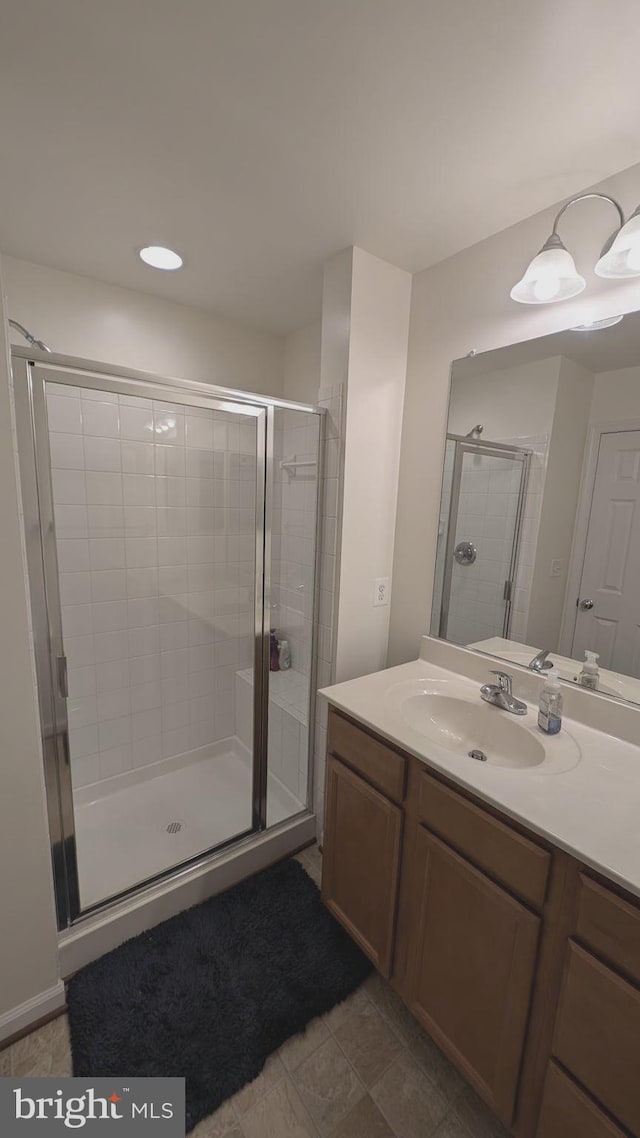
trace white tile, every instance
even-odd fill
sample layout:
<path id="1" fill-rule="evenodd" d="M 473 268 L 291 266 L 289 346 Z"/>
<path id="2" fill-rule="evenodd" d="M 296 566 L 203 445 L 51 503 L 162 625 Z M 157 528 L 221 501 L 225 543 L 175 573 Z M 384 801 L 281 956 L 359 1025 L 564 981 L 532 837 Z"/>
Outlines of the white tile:
<path id="1" fill-rule="evenodd" d="M 91 571 L 104 571 L 124 568 L 125 562 L 125 544 L 122 538 L 112 537 L 90 537 L 89 543 Z"/>
<path id="2" fill-rule="evenodd" d="M 154 409 L 153 427 L 156 440 L 165 444 L 183 444 L 185 437 L 185 422 L 184 415 L 177 413 L 172 410 L 166 410 Z"/>
<path id="3" fill-rule="evenodd" d="M 67 701 L 67 712 L 69 729 L 72 730 L 95 724 L 97 720 L 96 698 L 94 694 L 89 696 L 75 697 L 70 696 Z"/>
<path id="4" fill-rule="evenodd" d="M 70 384 L 58 383 L 46 380 L 45 385 L 46 399 L 53 395 L 65 397 L 80 398 L 82 389 L 74 385 Z"/>
<path id="5" fill-rule="evenodd" d="M 80 471 L 65 469 L 53 469 L 52 474 L 52 489 L 54 505 L 63 504 L 83 504 L 87 502 L 85 476 L 84 471 Z"/>
<path id="6" fill-rule="evenodd" d="M 157 509 L 157 515 L 158 537 L 177 537 L 186 535 L 187 529 L 187 510 L 183 507 L 161 507 Z"/>
<path id="7" fill-rule="evenodd" d="M 61 573 L 69 573 L 85 571 L 90 568 L 89 551 L 89 542 L 85 539 L 62 539 L 57 541 L 58 566 Z"/>
<path id="8" fill-rule="evenodd" d="M 145 442 L 152 442 L 154 437 L 152 412 L 150 407 L 140 407 L 123 405 L 121 401 L 120 408 L 120 434 L 123 439 Z"/>
<path id="9" fill-rule="evenodd" d="M 190 720 L 190 704 L 187 700 L 183 702 L 169 704 L 162 707 L 162 729 L 163 733 L 171 731 L 181 727 L 187 726 Z"/>
<path id="10" fill-rule="evenodd" d="M 91 575 L 91 588 L 93 601 L 98 602 L 123 600 L 126 596 L 126 584 L 125 571 L 121 569 L 93 571 Z"/>
<path id="11" fill-rule="evenodd" d="M 224 503 L 216 500 L 216 489 L 219 484 L 215 480 L 199 478 L 188 478 L 186 481 L 186 501 L 188 506 L 193 507 L 200 507 L 211 508 L 215 505 L 223 504 Z M 240 503 L 229 500 L 227 504 L 234 505 Z M 229 484 L 239 487 L 241 483 Z M 181 504 L 176 502 L 167 504 Z"/>
<path id="12" fill-rule="evenodd" d="M 97 725 L 90 726 L 79 728 L 69 731 L 69 740 L 70 754 L 72 762 L 76 759 L 84 756 L 97 753 L 98 749 L 98 730 Z"/>
<path id="13" fill-rule="evenodd" d="M 168 566 L 172 565 L 185 564 L 187 559 L 187 544 L 186 539 L 183 535 L 182 537 L 159 537 L 157 545 L 158 566 Z"/>
<path id="14" fill-rule="evenodd" d="M 93 612 L 91 604 L 76 605 L 62 606 L 62 622 L 63 636 L 68 637 L 87 636 L 93 632 L 93 625 L 92 618 Z"/>
<path id="15" fill-rule="evenodd" d="M 162 739 L 163 757 L 170 757 L 181 754 L 189 750 L 192 745 L 190 742 L 190 728 L 186 726 L 162 734 Z"/>
<path id="16" fill-rule="evenodd" d="M 154 475 L 132 474 L 123 474 L 124 506 L 153 506 L 155 502 L 155 479 Z"/>
<path id="17" fill-rule="evenodd" d="M 215 666 L 214 651 L 214 644 L 200 644 L 190 646 L 188 655 L 189 665 L 189 672 L 193 672 L 212 668 Z"/>
<path id="18" fill-rule="evenodd" d="M 82 697 L 95 694 L 96 690 L 96 670 L 93 665 L 85 666 L 68 669 L 68 686 L 70 697 Z"/>
<path id="19" fill-rule="evenodd" d="M 90 536 L 104 538 L 122 538 L 124 534 L 124 514 L 122 505 L 89 505 L 87 508 Z"/>
<path id="20" fill-rule="evenodd" d="M 158 735 L 160 731 L 162 718 L 162 712 L 158 709 L 150 709 L 148 710 L 136 713 L 132 717 L 132 740 L 136 742 L 145 738 Z"/>
<path id="21" fill-rule="evenodd" d="M 121 505 L 123 500 L 122 475 L 118 473 L 97 471 L 87 471 L 85 475 L 87 500 L 90 505 Z"/>
<path id="22" fill-rule="evenodd" d="M 159 761 L 162 757 L 162 737 L 159 733 L 136 741 L 132 744 L 133 768 L 139 768 Z"/>
<path id="23" fill-rule="evenodd" d="M 94 603 L 93 608 L 94 632 L 99 633 L 119 631 L 128 627 L 127 614 L 127 600 L 114 600 Z"/>
<path id="24" fill-rule="evenodd" d="M 111 438 L 92 438 L 85 441 L 85 465 L 87 470 L 109 472 L 119 472 L 121 468 L 121 454 L 119 440 Z"/>
<path id="25" fill-rule="evenodd" d="M 142 656 L 138 656 L 129 660 L 129 671 L 130 681 L 132 685 L 138 685 L 153 682 L 160 679 L 160 658 L 159 653 L 155 653 Z"/>
<path id="26" fill-rule="evenodd" d="M 130 663 L 127 659 L 116 659 L 99 662 L 95 667 L 96 685 L 98 693 L 111 691 L 127 687 L 130 681 L 129 671 Z"/>
<path id="27" fill-rule="evenodd" d="M 95 659 L 97 663 L 117 660 L 125 660 L 128 656 L 128 638 L 126 629 L 117 631 L 94 634 L 95 654 Z"/>
<path id="28" fill-rule="evenodd" d="M 189 673 L 189 696 L 193 699 L 205 696 L 211 696 L 216 689 L 216 668 L 211 668 L 199 671 Z M 243 682 L 244 689 L 248 692 L 253 690 L 249 685 Z"/>
<path id="29" fill-rule="evenodd" d="M 181 565 L 164 565 L 159 568 L 158 573 L 158 589 L 161 595 L 181 594 L 187 592 L 187 566 L 183 564 Z"/>
<path id="30" fill-rule="evenodd" d="M 149 626 L 130 629 L 128 636 L 128 655 L 132 658 L 138 656 L 144 656 L 159 652 L 159 631 L 158 627 Z"/>
<path id="31" fill-rule="evenodd" d="M 188 622 L 185 620 L 160 625 L 160 648 L 162 652 L 169 651 L 176 649 L 186 648 L 189 642 L 188 633 Z"/>
<path id="32" fill-rule="evenodd" d="M 160 708 L 162 704 L 161 686 L 159 681 L 152 681 L 152 682 L 135 686 L 131 688 L 131 704 L 133 714 L 156 708 Z"/>
<path id="33" fill-rule="evenodd" d="M 72 539 L 86 539 L 88 535 L 87 507 L 83 505 L 59 504 L 55 509 L 56 536 L 59 540 Z"/>
<path id="34" fill-rule="evenodd" d="M 126 562 L 128 568 L 135 568 L 152 567 L 157 564 L 158 554 L 158 547 L 155 539 L 149 538 L 128 538 L 126 541 Z"/>
<path id="35" fill-rule="evenodd" d="M 162 705 L 177 702 L 182 702 L 188 700 L 189 696 L 189 674 L 166 677 L 161 680 Z"/>
<path id="36" fill-rule="evenodd" d="M 117 438 L 119 434 L 119 408 L 117 403 L 99 401 L 84 401 L 82 408 L 82 424 L 84 434 L 90 436 L 100 436 L 104 438 Z"/>
<path id="37" fill-rule="evenodd" d="M 128 569 L 126 574 L 127 596 L 131 598 L 152 597 L 157 595 L 158 589 L 159 570 L 153 566 Z"/>
<path id="38" fill-rule="evenodd" d="M 159 477 L 155 478 L 156 498 L 157 506 L 182 507 L 186 505 L 186 490 L 187 480 L 182 477 Z"/>
<path id="39" fill-rule="evenodd" d="M 160 445 L 155 445 L 155 474 L 162 476 L 169 476 L 184 477 L 185 473 L 185 452 L 182 446 Z"/>
<path id="40" fill-rule="evenodd" d="M 114 719 L 128 716 L 131 711 L 131 696 L 129 688 L 123 687 L 99 693 L 97 697 L 97 705 L 98 719 L 99 723 L 110 719 Z"/>
<path id="41" fill-rule="evenodd" d="M 131 628 L 154 626 L 158 624 L 159 615 L 158 610 L 158 598 L 154 597 L 142 597 L 127 600 L 127 619 L 128 627 Z"/>
<path id="42" fill-rule="evenodd" d="M 156 511 L 153 506 L 127 505 L 124 508 L 124 532 L 126 538 L 139 538 L 156 539 L 157 523 Z"/>
<path id="43" fill-rule="evenodd" d="M 72 784 L 74 788 L 79 788 L 96 782 L 99 778 L 99 758 L 97 753 L 89 755 L 77 755 L 72 758 L 71 765 Z"/>
<path id="44" fill-rule="evenodd" d="M 146 475 L 152 475 L 154 471 L 154 444 L 129 440 L 122 440 L 121 445 L 122 472 Z"/>
<path id="45" fill-rule="evenodd" d="M 56 432 L 80 434 L 82 430 L 82 422 L 81 403 L 79 399 L 52 394 L 48 394 L 46 401 L 49 432 Z"/>
<path id="46" fill-rule="evenodd" d="M 125 394 L 118 394 L 118 401 L 121 407 L 136 407 L 146 409 L 151 416 L 152 410 L 152 400 L 143 397 Z"/>
<path id="47" fill-rule="evenodd" d="M 83 572 L 59 573 L 59 579 L 60 601 L 62 605 L 78 603 L 78 604 L 91 603 L 91 577 L 89 572 Z"/>
<path id="48" fill-rule="evenodd" d="M 185 674 L 188 672 L 189 664 L 189 649 L 180 649 L 161 653 L 161 674 L 163 678 L 168 678 Z"/>
<path id="49" fill-rule="evenodd" d="M 131 719 L 130 715 L 126 715 L 119 718 L 108 719 L 99 723 L 98 728 L 98 738 L 100 751 L 108 750 L 130 742 L 131 736 Z"/>
<path id="50" fill-rule="evenodd" d="M 108 778 L 124 772 L 132 768 L 132 752 L 130 742 L 110 749 L 100 749 L 99 759 L 100 773 L 101 778 Z"/>
<path id="51" fill-rule="evenodd" d="M 224 538 L 209 536 L 189 536 L 186 544 L 187 552 L 187 560 L 190 564 L 213 563 L 216 559 L 216 550 L 221 555 L 218 559 L 224 560 L 222 554 L 226 547 Z"/>
<path id="52" fill-rule="evenodd" d="M 51 464 L 52 468 L 84 470 L 84 449 L 82 435 L 52 432 L 49 437 Z"/>

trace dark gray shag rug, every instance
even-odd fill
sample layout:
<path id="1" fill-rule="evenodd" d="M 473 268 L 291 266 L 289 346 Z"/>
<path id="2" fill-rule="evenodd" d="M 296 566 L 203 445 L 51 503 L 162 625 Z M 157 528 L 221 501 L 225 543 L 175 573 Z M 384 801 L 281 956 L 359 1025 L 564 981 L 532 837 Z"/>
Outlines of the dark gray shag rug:
<path id="1" fill-rule="evenodd" d="M 78 972 L 69 983 L 68 1000 L 74 1074 L 79 1077 L 178 1076 L 186 1077 L 187 1132 L 260 1073 L 268 1056 L 315 1017 L 325 1013 L 352 993 L 368 975 L 372 966 L 322 904 L 318 888 L 296 860 L 287 860 L 134 938 Z"/>

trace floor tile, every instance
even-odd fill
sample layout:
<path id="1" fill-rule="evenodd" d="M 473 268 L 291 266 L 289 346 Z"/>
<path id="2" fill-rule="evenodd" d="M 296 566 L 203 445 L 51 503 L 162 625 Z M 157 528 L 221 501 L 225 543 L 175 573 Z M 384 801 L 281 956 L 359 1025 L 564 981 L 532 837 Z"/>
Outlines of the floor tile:
<path id="1" fill-rule="evenodd" d="M 357 989 L 345 1000 L 338 1004 L 328 1013 L 323 1017 L 326 1025 L 333 1034 L 346 1020 L 349 1017 L 357 1011 L 368 1005 L 369 1001 L 363 985 Z"/>
<path id="2" fill-rule="evenodd" d="M 18 1077 L 63 1077 L 71 1075 L 72 1071 L 71 1055 L 69 1038 L 68 1021 L 66 1015 L 57 1018 L 15 1043 L 9 1050 L 12 1074 Z"/>
<path id="3" fill-rule="evenodd" d="M 402 1045 L 374 1004 L 368 1003 L 357 1009 L 340 1024 L 334 1033 L 335 1038 L 357 1073 L 367 1087 L 371 1087 L 383 1074 L 400 1052 Z"/>
<path id="4" fill-rule="evenodd" d="M 508 1132 L 473 1090 L 469 1085 L 465 1084 L 461 1093 L 454 1104 L 454 1113 L 465 1125 L 473 1138 L 508 1138 Z"/>
<path id="5" fill-rule="evenodd" d="M 399 1038 L 408 1045 L 414 1039 L 418 1025 L 416 1021 L 400 998 L 390 986 L 374 971 L 364 983 L 361 990 L 375 1005 L 381 1012 Z"/>
<path id="6" fill-rule="evenodd" d="M 322 1018 L 318 1017 L 310 1022 L 304 1032 L 290 1038 L 279 1050 L 277 1054 L 288 1071 L 293 1071 L 313 1053 L 319 1045 L 329 1037 L 329 1031 Z"/>
<path id="7" fill-rule="evenodd" d="M 301 1098 L 321 1133 L 327 1134 L 345 1118 L 365 1093 L 365 1089 L 341 1051 L 335 1039 L 329 1038 L 293 1073 L 293 1079 Z"/>
<path id="8" fill-rule="evenodd" d="M 394 1062 L 371 1091 L 371 1096 L 398 1138 L 430 1138 L 438 1125 L 446 1115 L 448 1108 L 447 1102 L 408 1053 L 404 1052 Z"/>
<path id="9" fill-rule="evenodd" d="M 243 1116 L 250 1110 L 283 1079 L 285 1073 L 284 1068 L 277 1054 L 268 1058 L 262 1071 L 256 1079 L 241 1090 L 230 1100 L 239 1120 L 242 1121 Z"/>
<path id="10" fill-rule="evenodd" d="M 227 1100 L 216 1112 L 200 1122 L 191 1133 L 191 1138 L 238 1138 L 241 1134 L 237 1118 L 231 1102 Z"/>
<path id="11" fill-rule="evenodd" d="M 434 1133 L 433 1138 L 476 1138 L 460 1120 L 452 1108 L 439 1125 Z"/>
<path id="12" fill-rule="evenodd" d="M 415 1021 L 415 1033 L 410 1039 L 408 1045 L 409 1052 L 421 1068 L 449 1103 L 453 1103 L 466 1085 L 463 1078 L 430 1037 Z"/>
<path id="13" fill-rule="evenodd" d="M 397 1138 L 370 1097 L 366 1095 L 336 1128 L 331 1131 L 330 1138 Z"/>
<path id="14" fill-rule="evenodd" d="M 245 1138 L 316 1138 L 316 1133 L 312 1122 L 296 1090 L 287 1077 L 257 1103 L 242 1119 L 242 1132 Z"/>

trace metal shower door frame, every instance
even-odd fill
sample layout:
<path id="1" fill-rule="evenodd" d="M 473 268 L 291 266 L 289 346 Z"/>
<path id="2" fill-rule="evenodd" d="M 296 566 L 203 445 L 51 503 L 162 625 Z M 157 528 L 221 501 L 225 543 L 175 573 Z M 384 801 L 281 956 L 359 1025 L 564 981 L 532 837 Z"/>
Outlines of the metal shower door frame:
<path id="1" fill-rule="evenodd" d="M 231 398 L 237 393 L 187 381 L 169 380 L 115 368 L 103 371 L 78 366 L 79 362 L 52 355 L 37 363 L 25 349 L 13 349 L 12 360 L 27 559 L 51 849 L 59 930 L 64 929 L 182 870 L 205 862 L 211 855 L 265 829 L 268 764 L 269 643 L 271 524 L 274 447 L 274 405 L 278 401 Z M 83 909 L 80 899 L 66 700 L 66 660 L 64 655 L 45 390 L 45 381 L 136 396 L 253 417 L 257 431 L 254 623 L 254 720 L 251 828 L 97 904 Z"/>
<path id="2" fill-rule="evenodd" d="M 512 547 L 507 579 L 505 583 L 505 609 L 502 633 L 508 639 L 511 619 L 513 586 L 520 543 L 531 456 L 530 450 L 511 445 L 472 439 L 447 432 L 446 439 L 454 442 L 455 446 L 447 529 L 444 572 L 438 636 L 445 640 L 448 625 L 456 532 L 455 522 L 458 516 L 464 455 L 468 453 L 503 458 L 521 462 L 522 467 Z"/>

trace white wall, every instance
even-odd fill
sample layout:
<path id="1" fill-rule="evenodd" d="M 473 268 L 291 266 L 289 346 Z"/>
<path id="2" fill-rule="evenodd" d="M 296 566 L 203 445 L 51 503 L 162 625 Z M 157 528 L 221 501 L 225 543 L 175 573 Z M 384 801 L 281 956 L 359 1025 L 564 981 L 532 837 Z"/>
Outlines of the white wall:
<path id="1" fill-rule="evenodd" d="M 318 321 L 291 333 L 284 341 L 284 359 L 283 398 L 310 404 L 317 404 L 320 382 L 321 350 L 322 322 Z"/>
<path id="2" fill-rule="evenodd" d="M 416 657 L 419 634 L 428 628 L 436 544 L 442 461 L 446 428 L 450 368 L 452 360 L 466 356 L 470 350 L 483 351 L 553 332 L 597 317 L 640 309 L 640 280 L 618 283 L 598 279 L 589 268 L 597 261 L 600 247 L 616 221 L 610 206 L 598 200 L 585 202 L 564 216 L 561 233 L 587 280 L 587 290 L 574 300 L 555 305 L 528 307 L 511 302 L 509 290 L 551 230 L 555 206 L 413 277 L 409 349 L 394 560 L 394 575 L 388 663 L 392 664 Z M 602 182 L 598 188 L 618 198 L 629 212 L 640 200 L 640 165 Z"/>
<path id="3" fill-rule="evenodd" d="M 640 419 L 640 366 L 596 374 L 589 418 L 591 423 L 595 423 L 628 419 Z"/>
<path id="4" fill-rule="evenodd" d="M 383 668 L 386 659 L 390 606 L 373 607 L 375 578 L 392 578 L 394 536 L 411 288 L 410 274 L 355 247 L 353 253 L 349 321 L 348 375 L 347 379 L 343 505 L 336 654 L 336 680 L 344 680 Z"/>
<path id="5" fill-rule="evenodd" d="M 204 382 L 267 394 L 282 395 L 284 346 L 283 338 L 213 313 L 167 301 L 157 297 L 5 256 L 3 260 L 8 314 L 46 342 L 54 352 L 153 372 L 165 376 Z M 25 347 L 25 341 L 12 330 L 12 341 Z"/>
<path id="6" fill-rule="evenodd" d="M 464 435 L 480 422 L 484 428 L 481 439 L 488 441 L 512 440 L 524 436 L 548 434 L 553 420 L 559 365 L 558 356 L 543 359 L 477 375 L 464 376 L 454 375 L 451 386 L 451 400 L 447 428 L 449 432 Z"/>
<path id="7" fill-rule="evenodd" d="M 2 535 L 2 556 L 0 560 L 0 623 L 4 648 L 0 656 L 0 774 L 2 786 L 0 797 L 0 892 L 3 913 L 0 925 L 0 1040 L 23 1025 L 7 1018 L 12 1009 L 54 988 L 58 980 L 57 941 L 39 729 L 30 651 L 30 635 L 17 480 L 14 456 L 8 358 L 0 293 L 0 531 Z M 35 1016 L 51 1010 L 45 1006 Z M 58 1002 L 65 1000 L 60 990 Z"/>

